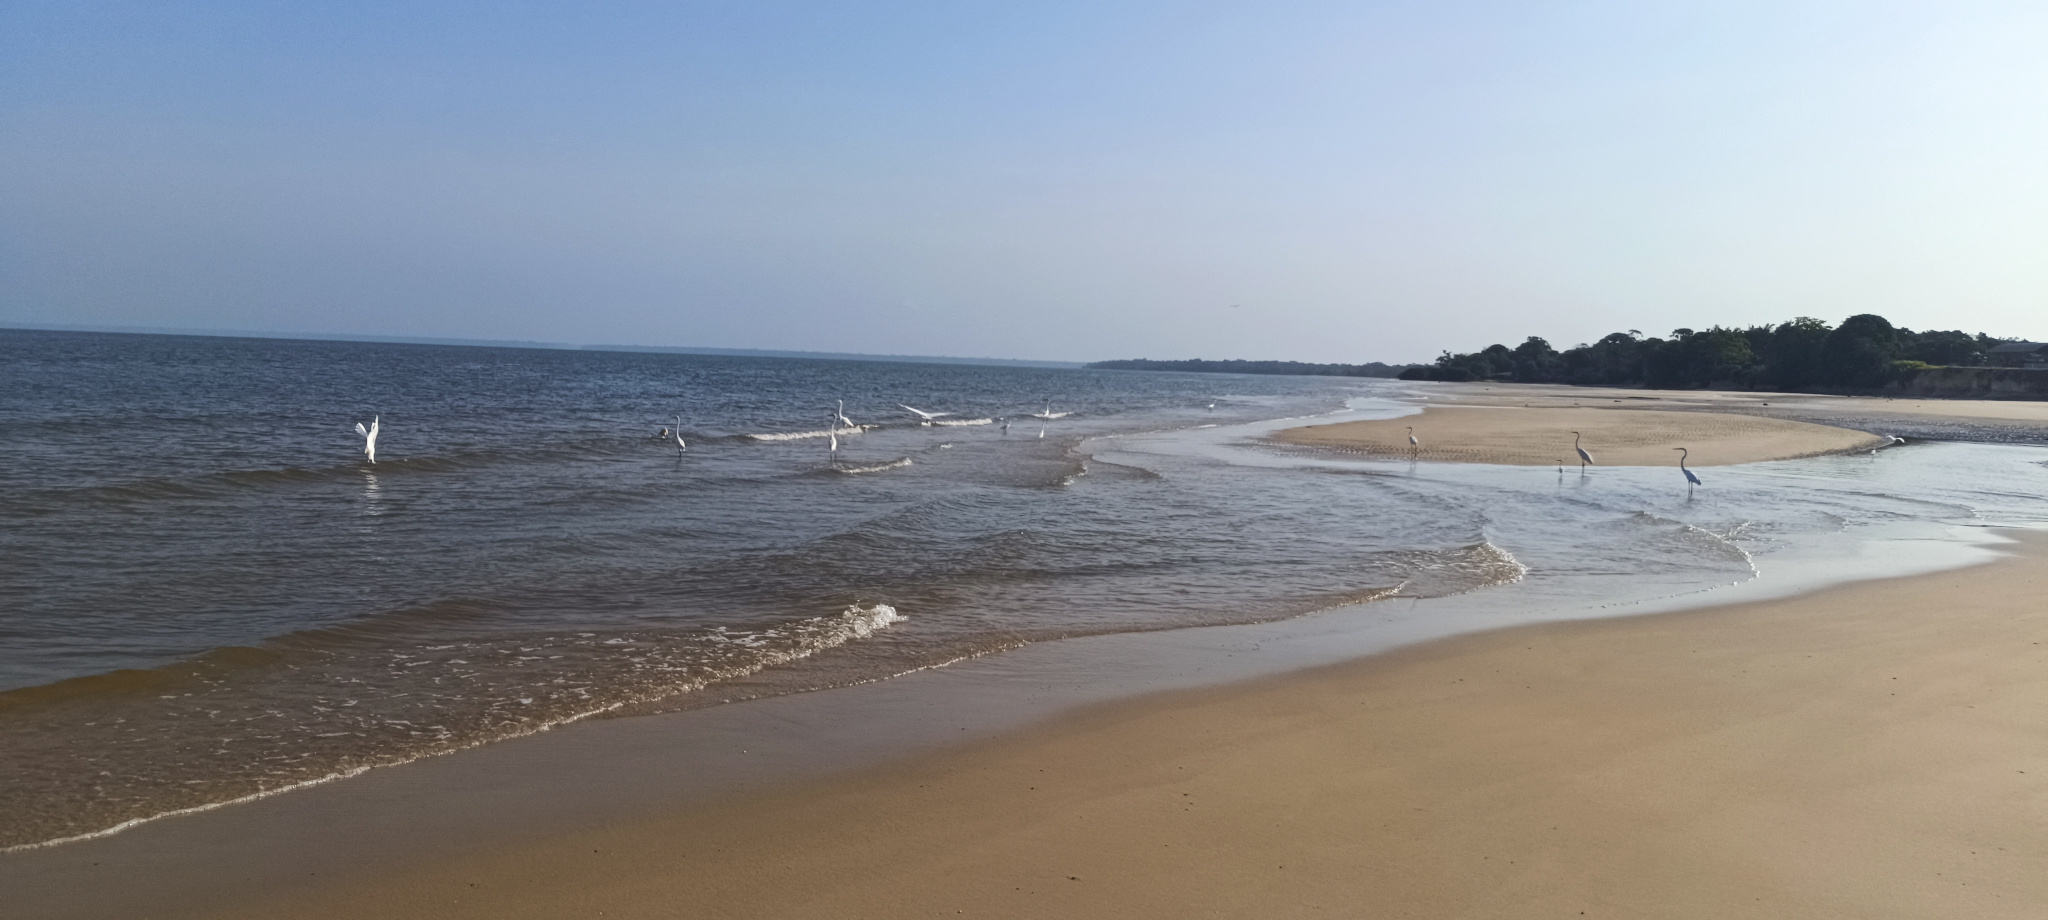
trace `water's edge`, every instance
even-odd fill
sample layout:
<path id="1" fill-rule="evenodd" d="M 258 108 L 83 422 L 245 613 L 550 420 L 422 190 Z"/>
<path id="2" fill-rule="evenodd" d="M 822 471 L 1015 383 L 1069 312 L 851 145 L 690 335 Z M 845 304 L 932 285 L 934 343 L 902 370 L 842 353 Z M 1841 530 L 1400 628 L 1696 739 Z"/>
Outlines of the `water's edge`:
<path id="1" fill-rule="evenodd" d="M 1510 596 L 1491 589 L 1453 597 L 1375 602 L 1263 623 L 1112 634 L 1046 641 L 858 685 L 742 701 L 689 711 L 581 722 L 537 734 L 291 790 L 130 826 L 60 846 L 41 845 L 0 856 L 0 884 L 30 916 L 113 916 L 147 904 L 203 901 L 453 853 L 490 842 L 592 826 L 658 808 L 697 806 L 766 788 L 886 764 L 1056 719 L 1083 707 L 1165 692 L 1214 687 L 1345 662 L 1431 641 L 1533 623 L 1680 612 L 1810 593 L 1846 583 L 1920 575 L 1991 562 L 2010 541 L 1991 526 L 1903 523 L 1836 535 L 1765 557 L 1756 577 L 1735 584 L 1641 603 L 1501 612 Z"/>

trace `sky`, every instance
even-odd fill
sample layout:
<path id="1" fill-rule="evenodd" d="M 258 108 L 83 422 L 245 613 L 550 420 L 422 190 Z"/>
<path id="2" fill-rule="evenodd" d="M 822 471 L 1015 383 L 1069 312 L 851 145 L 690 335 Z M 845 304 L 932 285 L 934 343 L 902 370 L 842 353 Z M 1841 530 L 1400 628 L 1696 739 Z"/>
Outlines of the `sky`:
<path id="1" fill-rule="evenodd" d="M 1561 348 L 1628 328 L 1648 332 L 1877 312 L 1903 325 L 2048 339 L 2048 3 L 2028 2 L 1347 2 L 1343 3 L 949 2 L 197 3 L 12 0 L 0 6 L 0 322 L 1080 360 L 1135 357 L 1414 362 L 1540 334 Z"/>

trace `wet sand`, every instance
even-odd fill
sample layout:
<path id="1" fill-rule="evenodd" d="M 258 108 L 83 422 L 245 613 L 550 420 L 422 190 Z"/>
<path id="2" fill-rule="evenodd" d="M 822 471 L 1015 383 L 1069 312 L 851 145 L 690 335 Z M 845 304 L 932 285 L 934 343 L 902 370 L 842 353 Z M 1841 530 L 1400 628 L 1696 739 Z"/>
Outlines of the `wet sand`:
<path id="1" fill-rule="evenodd" d="M 1579 465 L 1573 437 L 1602 465 L 1675 466 L 1681 455 L 1675 448 L 1686 447 L 1690 466 L 1726 465 L 1873 449 L 1890 441 L 1867 432 L 1789 420 L 1718 412 L 1569 407 L 1430 406 L 1419 415 L 1385 420 L 1359 421 L 1287 429 L 1273 436 L 1284 443 L 1395 458 L 1512 465 Z M 1408 441 L 1410 427 L 1421 445 L 1412 448 Z"/>
<path id="2" fill-rule="evenodd" d="M 1521 627 L 1446 640 L 1283 678 L 1108 704 L 1027 732 L 837 779 L 800 783 L 721 804 L 658 809 L 577 831 L 504 841 L 461 856 L 299 888 L 282 897 L 209 905 L 189 915 L 228 917 L 753 917 L 1062 916 L 1769 917 L 2040 917 L 2048 908 L 2048 726 L 2048 536 L 2027 532 L 2010 559 L 1975 568 L 1834 588 L 1795 598 L 1636 618 Z"/>

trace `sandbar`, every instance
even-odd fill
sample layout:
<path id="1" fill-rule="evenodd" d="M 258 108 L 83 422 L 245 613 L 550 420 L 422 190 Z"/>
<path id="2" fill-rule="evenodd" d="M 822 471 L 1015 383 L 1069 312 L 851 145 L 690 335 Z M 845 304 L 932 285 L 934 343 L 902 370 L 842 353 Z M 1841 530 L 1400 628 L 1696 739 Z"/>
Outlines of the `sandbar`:
<path id="1" fill-rule="evenodd" d="M 1710 411 L 1800 420 L 1889 434 L 1961 440 L 2048 442 L 2048 401 L 1906 398 L 1836 395 L 1743 390 L 1661 390 L 1640 388 L 1584 387 L 1555 384 L 1405 382 L 1400 385 L 1408 398 L 1431 405 L 1551 408 L 1592 407 Z"/>
<path id="2" fill-rule="evenodd" d="M 1377 457 L 1510 465 L 1580 465 L 1574 450 L 1575 438 L 1602 465 L 1641 466 L 1676 466 L 1683 446 L 1689 466 L 1712 466 L 1785 459 L 1873 449 L 1889 444 L 1891 440 L 1867 432 L 1786 419 L 1717 412 L 1574 407 L 1431 406 L 1419 414 L 1396 419 L 1357 421 L 1292 428 L 1276 433 L 1273 439 L 1288 444 L 1346 451 Z M 1412 447 L 1408 441 L 1410 428 L 1421 445 Z"/>

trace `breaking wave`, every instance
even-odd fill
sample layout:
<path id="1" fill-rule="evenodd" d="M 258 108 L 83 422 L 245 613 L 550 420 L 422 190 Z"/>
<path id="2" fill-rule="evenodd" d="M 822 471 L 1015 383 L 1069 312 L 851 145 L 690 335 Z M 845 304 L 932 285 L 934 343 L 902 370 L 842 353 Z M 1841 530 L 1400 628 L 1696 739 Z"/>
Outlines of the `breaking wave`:
<path id="1" fill-rule="evenodd" d="M 913 462 L 911 458 L 906 457 L 883 463 L 867 465 L 833 467 L 834 471 L 845 474 L 858 474 L 879 472 L 911 466 Z"/>
<path id="2" fill-rule="evenodd" d="M 825 429 L 791 432 L 751 433 L 741 436 L 747 439 L 757 441 L 770 442 L 825 438 L 834 435 L 842 436 L 858 435 L 875 426 L 860 425 L 851 428 Z"/>

